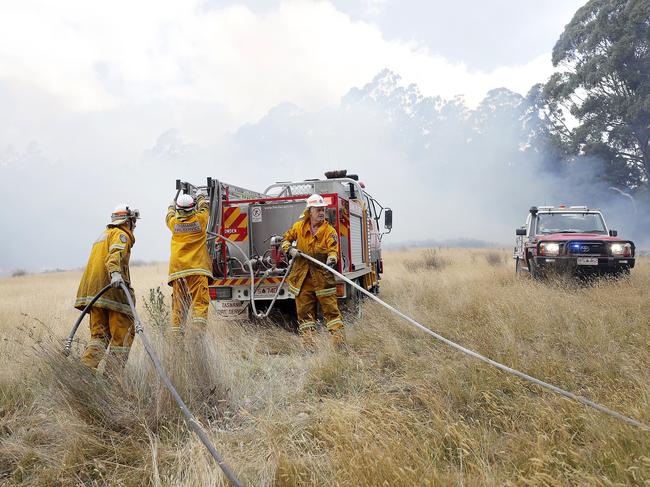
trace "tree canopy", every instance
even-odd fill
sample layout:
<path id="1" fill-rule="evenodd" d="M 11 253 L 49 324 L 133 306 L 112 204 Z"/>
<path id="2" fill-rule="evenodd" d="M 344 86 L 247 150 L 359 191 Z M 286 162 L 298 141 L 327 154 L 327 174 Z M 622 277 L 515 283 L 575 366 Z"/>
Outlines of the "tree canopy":
<path id="1" fill-rule="evenodd" d="M 559 38 L 553 50 L 553 65 L 564 69 L 553 75 L 544 88 L 549 120 L 557 137 L 570 151 L 597 156 L 605 162 L 608 179 L 614 184 L 637 190 L 647 188 L 650 171 L 650 0 L 591 0 L 578 10 Z"/>

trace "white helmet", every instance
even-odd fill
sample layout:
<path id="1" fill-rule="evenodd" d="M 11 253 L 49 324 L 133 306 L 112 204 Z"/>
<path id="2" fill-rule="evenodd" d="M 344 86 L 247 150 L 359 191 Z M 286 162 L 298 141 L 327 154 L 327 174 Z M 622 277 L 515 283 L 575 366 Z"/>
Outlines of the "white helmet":
<path id="1" fill-rule="evenodd" d="M 306 202 L 306 208 L 317 207 L 327 207 L 327 205 L 323 198 L 320 194 L 314 194 L 310 195 Z"/>
<path id="2" fill-rule="evenodd" d="M 111 216 L 111 225 L 120 225 L 130 219 L 135 220 L 140 218 L 140 213 L 138 209 L 133 209 L 127 204 L 120 204 L 113 209 Z"/>
<path id="3" fill-rule="evenodd" d="M 190 211 L 194 209 L 195 205 L 195 200 L 191 195 L 187 194 L 182 194 L 177 197 L 176 203 L 176 209 L 179 210 Z"/>

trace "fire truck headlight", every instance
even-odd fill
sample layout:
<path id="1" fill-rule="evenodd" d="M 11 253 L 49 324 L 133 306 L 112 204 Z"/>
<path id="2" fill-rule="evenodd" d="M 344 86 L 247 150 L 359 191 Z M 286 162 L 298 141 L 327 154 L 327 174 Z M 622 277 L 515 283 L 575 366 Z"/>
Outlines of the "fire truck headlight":
<path id="1" fill-rule="evenodd" d="M 616 256 L 631 256 L 631 244 L 627 243 L 614 243 L 610 245 L 610 249 L 611 255 Z"/>
<path id="2" fill-rule="evenodd" d="M 554 256 L 559 254 L 560 245 L 557 243 L 541 243 L 540 246 L 540 251 L 541 255 L 543 255 Z"/>

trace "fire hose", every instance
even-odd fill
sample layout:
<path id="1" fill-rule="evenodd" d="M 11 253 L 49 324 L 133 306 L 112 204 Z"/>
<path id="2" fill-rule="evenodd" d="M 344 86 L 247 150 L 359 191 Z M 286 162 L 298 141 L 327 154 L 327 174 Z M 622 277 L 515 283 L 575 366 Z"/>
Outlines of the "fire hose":
<path id="1" fill-rule="evenodd" d="M 576 394 L 565 390 L 495 361 L 476 352 L 460 345 L 438 334 L 397 310 L 340 273 L 314 258 L 302 252 L 298 251 L 298 255 L 307 260 L 322 267 L 386 308 L 393 313 L 402 318 L 412 325 L 452 348 L 465 354 L 474 357 L 505 372 L 516 376 L 523 380 L 528 381 L 603 413 L 646 431 L 650 431 L 650 426 L 647 425 L 633 418 L 625 416 L 620 413 Z"/>
<path id="2" fill-rule="evenodd" d="M 63 352 L 66 357 L 69 356 L 73 340 L 76 333 L 83 319 L 88 312 L 98 299 L 107 291 L 112 287 L 110 283 L 100 290 L 97 294 L 83 310 L 81 314 L 73 326 L 66 340 Z"/>
<path id="3" fill-rule="evenodd" d="M 120 287 L 125 294 L 129 306 L 133 314 L 135 331 L 140 337 L 145 350 L 152 362 L 159 376 L 177 404 L 187 421 L 191 430 L 198 436 L 200 440 L 210 453 L 232 485 L 236 487 L 242 487 L 243 484 L 239 481 L 232 470 L 224 461 L 222 457 L 208 437 L 206 433 L 188 408 L 178 393 L 164 369 L 160 361 L 146 335 L 130 294 L 129 290 L 124 283 L 120 283 Z M 75 323 L 66 341 L 64 349 L 64 354 L 68 357 L 74 336 L 83 318 L 93 305 L 107 290 L 111 288 L 111 283 L 100 291 L 83 310 L 80 316 Z"/>
<path id="4" fill-rule="evenodd" d="M 547 389 L 603 413 L 646 431 L 650 431 L 650 427 L 635 419 L 623 415 L 604 406 L 502 364 L 458 344 L 438 334 L 397 310 L 340 273 L 325 264 L 302 252 L 298 251 L 298 255 L 330 272 L 359 291 L 420 330 L 432 336 L 443 343 L 460 352 L 478 359 L 503 371 Z M 203 429 L 188 408 L 176 390 L 162 366 L 145 333 L 141 322 L 128 289 L 124 283 L 119 284 L 133 313 L 135 330 L 142 340 L 143 345 L 157 372 L 189 423 L 190 429 L 194 431 L 217 463 L 233 486 L 242 487 L 241 483 L 216 449 Z M 64 354 L 69 355 L 72 342 L 75 334 L 83 318 L 94 304 L 112 285 L 108 284 L 100 291 L 83 310 L 80 316 L 75 323 L 65 343 Z M 261 317 L 265 315 L 255 310 L 254 299 L 254 294 L 250 294 L 255 317 Z M 252 265 L 247 261 L 252 278 L 253 276 Z M 251 277 L 251 293 L 254 293 L 254 283 Z M 282 286 L 279 285 L 274 301 Z M 293 261 L 284 276 L 286 278 Z M 226 240 L 224 236 L 218 235 L 222 239 Z"/>
<path id="5" fill-rule="evenodd" d="M 238 246 L 223 235 L 211 232 L 207 233 L 213 238 L 219 238 L 236 250 L 243 256 L 245 263 L 248 267 L 250 275 L 250 300 L 253 312 L 253 316 L 260 319 L 268 317 L 278 296 L 287 277 L 288 276 L 293 265 L 293 259 L 289 264 L 284 274 L 281 282 L 278 286 L 275 294 L 266 312 L 262 313 L 257 311 L 254 298 L 255 294 L 254 273 L 251 259 L 249 259 L 243 251 Z"/>

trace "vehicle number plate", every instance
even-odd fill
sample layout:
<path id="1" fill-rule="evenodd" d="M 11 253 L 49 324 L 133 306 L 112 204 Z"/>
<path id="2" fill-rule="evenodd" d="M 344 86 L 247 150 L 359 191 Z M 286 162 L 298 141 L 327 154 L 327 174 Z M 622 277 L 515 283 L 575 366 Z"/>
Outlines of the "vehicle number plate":
<path id="1" fill-rule="evenodd" d="M 577 264 L 580 265 L 588 265 L 597 266 L 598 264 L 598 258 L 596 257 L 578 257 L 577 260 Z"/>
<path id="2" fill-rule="evenodd" d="M 274 296 L 278 289 L 278 285 L 263 285 L 256 289 L 255 296 L 257 298 L 262 298 L 266 297 L 271 298 Z"/>

